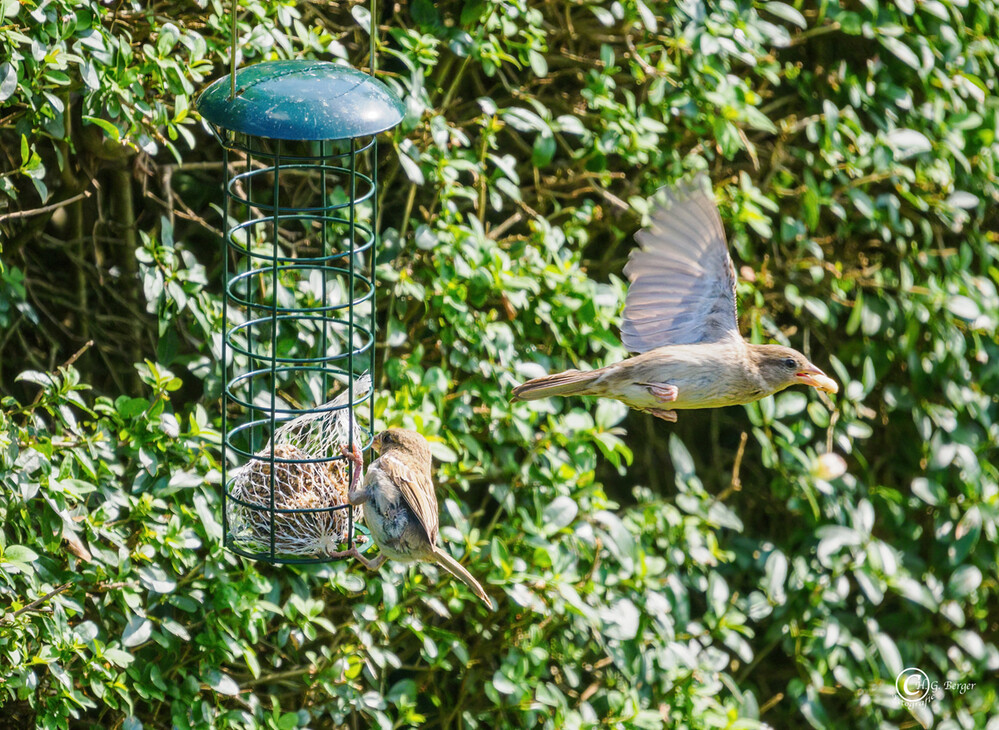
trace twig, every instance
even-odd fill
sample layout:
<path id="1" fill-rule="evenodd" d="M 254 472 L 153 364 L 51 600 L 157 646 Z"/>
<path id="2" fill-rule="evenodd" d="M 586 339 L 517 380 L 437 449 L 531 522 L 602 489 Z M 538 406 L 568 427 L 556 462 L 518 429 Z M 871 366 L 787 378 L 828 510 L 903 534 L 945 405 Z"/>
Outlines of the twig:
<path id="1" fill-rule="evenodd" d="M 93 340 L 89 340 L 76 352 L 57 369 L 65 368 L 71 365 L 90 347 L 94 344 Z M 39 390 L 32 402 L 31 407 L 33 407 L 38 404 L 44 392 L 44 388 Z"/>
<path id="2" fill-rule="evenodd" d="M 812 28 L 792 36 L 789 45 L 792 46 L 802 43 L 811 38 L 840 30 L 841 25 L 837 20 L 828 24 Z"/>
<path id="3" fill-rule="evenodd" d="M 591 581 L 601 561 L 600 559 L 603 546 L 600 538 L 596 537 L 594 541 L 594 558 L 593 563 L 587 572 L 586 576 L 582 582 L 583 586 Z"/>
<path id="4" fill-rule="evenodd" d="M 833 447 L 834 429 L 840 417 L 840 412 L 838 408 L 835 408 L 830 418 L 830 422 L 827 430 L 826 453 L 832 453 Z"/>
<path id="5" fill-rule="evenodd" d="M 762 705 L 759 709 L 759 715 L 762 716 L 766 712 L 771 709 L 779 703 L 784 699 L 784 693 L 778 693 Z"/>
<path id="6" fill-rule="evenodd" d="M 742 670 L 736 679 L 737 683 L 744 681 L 767 656 L 776 648 L 780 645 L 780 638 L 772 641 L 758 653 L 751 663 L 744 666 Z"/>
<path id="7" fill-rule="evenodd" d="M 501 223 L 487 233 L 486 237 L 493 240 L 496 240 L 509 228 L 522 220 L 522 213 L 518 211 Z"/>
<path id="8" fill-rule="evenodd" d="M 73 584 L 73 581 L 68 581 L 16 611 L 3 617 L 0 622 L 9 623 L 13 623 L 14 619 L 23 614 L 34 609 L 40 604 L 44 603 L 54 596 L 60 593 Z"/>
<path id="9" fill-rule="evenodd" d="M 127 581 L 117 581 L 119 582 L 103 583 L 92 587 L 87 590 L 88 596 L 89 594 L 106 592 L 132 586 L 134 583 Z"/>
<path id="10" fill-rule="evenodd" d="M 743 143 L 746 150 L 750 157 L 754 171 L 758 172 L 760 168 L 759 161 L 755 148 L 755 145 L 751 142 L 743 129 L 737 126 L 736 128 L 737 133 Z"/>
<path id="11" fill-rule="evenodd" d="M 289 679 L 297 678 L 303 675 L 314 675 L 319 669 L 313 664 L 303 666 L 295 669 L 274 673 L 245 681 L 241 683 L 243 686 L 250 687 L 266 683 L 271 683 Z"/>
<path id="12" fill-rule="evenodd" d="M 740 441 L 733 466 L 730 485 L 718 495 L 717 501 L 723 501 L 729 497 L 733 492 L 740 491 L 742 486 L 740 476 L 741 466 L 748 438 L 748 433 L 744 431 L 741 434 Z"/>
<path id="13" fill-rule="evenodd" d="M 170 164 L 160 165 L 159 168 L 162 171 L 181 171 L 204 170 L 215 170 L 222 167 L 222 161 L 214 161 L 210 162 L 189 162 L 177 164 Z"/>
<path id="14" fill-rule="evenodd" d="M 605 200 L 624 211 L 630 210 L 630 205 L 605 189 L 597 187 L 596 190 Z"/>
<path id="15" fill-rule="evenodd" d="M 404 241 L 407 231 L 415 199 L 416 191 L 417 187 L 415 183 L 411 183 L 401 224 L 399 236 L 400 241 Z"/>
<path id="16" fill-rule="evenodd" d="M 79 194 L 61 201 L 39 208 L 28 210 L 22 210 L 0 215 L 0 222 L 10 219 L 16 219 L 33 216 L 53 211 L 72 204 L 81 199 L 89 197 L 93 192 L 88 190 Z"/>
<path id="17" fill-rule="evenodd" d="M 72 365 L 89 347 L 93 346 L 94 342 L 93 340 L 88 340 L 85 344 L 60 366 L 60 369 Z"/>

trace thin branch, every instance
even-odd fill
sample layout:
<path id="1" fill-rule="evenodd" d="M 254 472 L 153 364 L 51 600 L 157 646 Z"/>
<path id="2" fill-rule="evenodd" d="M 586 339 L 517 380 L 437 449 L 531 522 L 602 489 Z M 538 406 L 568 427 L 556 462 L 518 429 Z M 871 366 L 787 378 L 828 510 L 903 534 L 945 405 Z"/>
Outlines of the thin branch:
<path id="1" fill-rule="evenodd" d="M 522 213 L 518 211 L 491 230 L 486 234 L 487 238 L 494 240 L 498 240 L 500 236 L 513 225 L 520 222 L 523 218 Z"/>
<path id="2" fill-rule="evenodd" d="M 248 680 L 241 683 L 243 686 L 252 687 L 260 684 L 271 683 L 289 679 L 295 679 L 304 675 L 314 675 L 318 669 L 314 664 L 309 664 L 298 668 L 261 676 L 261 677 Z"/>
<path id="3" fill-rule="evenodd" d="M 759 715 L 761 716 L 771 709 L 783 700 L 785 695 L 782 693 L 778 693 L 763 704 L 759 709 Z"/>
<path id="4" fill-rule="evenodd" d="M 68 581 L 16 611 L 3 617 L 0 622 L 7 623 L 12 623 L 19 616 L 27 612 L 35 609 L 41 604 L 46 602 L 53 597 L 73 585 L 73 581 Z"/>
<path id="5" fill-rule="evenodd" d="M 15 211 L 0 216 L 0 222 L 10 219 L 18 219 L 47 213 L 72 204 L 81 199 L 89 197 L 93 192 L 88 190 L 79 194 L 53 204 L 39 208 L 28 210 Z"/>
<path id="6" fill-rule="evenodd" d="M 748 439 L 748 433 L 744 431 L 741 434 L 740 440 L 732 470 L 730 485 L 718 495 L 717 501 L 723 501 L 735 491 L 740 491 L 742 486 L 740 477 L 741 465 L 744 455 Z"/>
<path id="7" fill-rule="evenodd" d="M 94 344 L 93 340 L 89 340 L 65 362 L 59 368 L 60 370 L 71 365 L 90 347 Z M 43 388 L 39 390 L 31 404 L 31 408 L 37 405 L 41 399 L 46 389 Z"/>

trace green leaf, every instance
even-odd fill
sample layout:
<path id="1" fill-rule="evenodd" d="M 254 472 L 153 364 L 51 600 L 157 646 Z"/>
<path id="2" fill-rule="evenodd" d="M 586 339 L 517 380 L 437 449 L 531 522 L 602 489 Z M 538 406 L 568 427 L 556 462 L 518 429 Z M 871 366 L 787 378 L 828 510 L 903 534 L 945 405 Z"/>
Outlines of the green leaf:
<path id="1" fill-rule="evenodd" d="M 493 675 L 492 682 L 492 686 L 499 692 L 503 694 L 510 695 L 517 693 L 518 689 L 516 685 L 509 679 L 501 673 L 498 669 Z"/>
<path id="2" fill-rule="evenodd" d="M 956 208 L 972 210 L 978 206 L 980 201 L 978 196 L 968 192 L 959 190 L 955 190 L 946 199 L 947 204 Z"/>
<path id="3" fill-rule="evenodd" d="M 547 76 L 548 72 L 548 66 L 547 61 L 544 55 L 534 49 L 530 49 L 528 52 L 529 63 L 535 75 L 540 78 Z"/>
<path id="4" fill-rule="evenodd" d="M 896 38 L 879 34 L 878 39 L 882 45 L 892 53 L 907 66 L 914 70 L 918 70 L 922 67 L 918 57 L 906 44 Z"/>
<path id="5" fill-rule="evenodd" d="M 834 525 L 828 525 L 820 528 L 817 533 L 820 539 L 818 544 L 817 555 L 819 561 L 825 565 L 829 565 L 833 556 L 838 554 L 845 547 L 855 547 L 861 545 L 861 534 L 849 527 Z"/>
<path id="6" fill-rule="evenodd" d="M 798 10 L 791 6 L 784 3 L 771 1 L 764 3 L 763 7 L 768 12 L 802 29 L 807 28 L 807 22 L 804 17 Z"/>
<path id="7" fill-rule="evenodd" d="M 518 131 L 526 133 L 537 132 L 550 132 L 548 123 L 534 112 L 527 109 L 517 107 L 513 107 L 503 111 L 502 115 L 505 122 Z"/>
<path id="8" fill-rule="evenodd" d="M 150 639 L 153 627 L 152 622 L 147 619 L 132 615 L 122 635 L 122 645 L 126 648 L 131 648 L 144 643 Z"/>
<path id="9" fill-rule="evenodd" d="M 156 565 L 147 565 L 139 568 L 139 576 L 142 584 L 151 591 L 158 593 L 165 594 L 171 593 L 176 586 L 176 581 L 169 577 L 163 569 Z"/>
<path id="10" fill-rule="evenodd" d="M 629 571 L 632 569 L 634 561 L 633 557 L 637 547 L 634 537 L 618 516 L 611 512 L 602 510 L 595 513 L 593 517 L 597 522 L 604 526 L 610 539 L 608 547 L 621 564 L 623 568 Z"/>
<path id="11" fill-rule="evenodd" d="M 927 504 L 934 506 L 939 505 L 942 499 L 946 499 L 946 494 L 939 485 L 931 482 L 926 477 L 918 477 L 911 482 L 910 487 L 914 495 Z"/>
<path id="12" fill-rule="evenodd" d="M 966 597 L 978 589 L 982 583 L 983 577 L 981 570 L 977 567 L 973 565 L 964 565 L 955 570 L 948 581 L 947 588 L 948 595 L 958 599 Z"/>
<path id="13" fill-rule="evenodd" d="M 4 62 L 0 67 L 0 102 L 3 102 L 12 96 L 17 87 L 18 77 L 16 68 L 10 62 Z"/>
<path id="14" fill-rule="evenodd" d="M 968 296 L 958 295 L 947 298 L 946 307 L 951 313 L 960 318 L 969 321 L 974 321 L 981 313 L 978 304 Z"/>
<path id="15" fill-rule="evenodd" d="M 601 6 L 593 4 L 587 4 L 587 6 L 596 17 L 599 23 L 605 27 L 609 27 L 615 25 L 615 19 L 613 14 L 605 8 Z"/>
<path id="16" fill-rule="evenodd" d="M 10 545 L 3 550 L 2 555 L 4 561 L 9 562 L 23 564 L 32 563 L 38 560 L 39 556 L 35 551 L 23 545 Z"/>
<path id="17" fill-rule="evenodd" d="M 677 480 L 683 482 L 688 480 L 695 476 L 695 469 L 693 459 L 684 444 L 675 434 L 671 433 L 669 437 L 668 449 L 673 467 L 676 473 Z"/>
<path id="18" fill-rule="evenodd" d="M 895 151 L 897 159 L 902 160 L 931 151 L 932 145 L 929 139 L 918 131 L 910 129 L 896 129 L 886 134 L 886 141 Z"/>
<path id="19" fill-rule="evenodd" d="M 776 396 L 775 401 L 775 416 L 778 420 L 782 420 L 800 413 L 804 411 L 808 405 L 808 397 L 802 392 L 794 390 L 789 390 Z"/>
<path id="20" fill-rule="evenodd" d="M 784 587 L 788 571 L 788 562 L 786 556 L 778 551 L 773 551 L 767 559 L 765 567 L 765 577 L 761 586 L 768 597 L 775 603 L 779 605 L 785 602 L 786 598 Z"/>
<path id="21" fill-rule="evenodd" d="M 922 606 L 932 612 L 936 612 L 939 605 L 925 585 L 911 578 L 904 576 L 898 576 L 894 581 L 894 586 L 902 596 Z"/>
<path id="22" fill-rule="evenodd" d="M 27 370 L 20 373 L 15 377 L 15 381 L 22 382 L 28 382 L 36 384 L 46 388 L 55 385 L 57 381 L 49 374 L 31 370 Z"/>
<path id="23" fill-rule="evenodd" d="M 126 396 L 122 396 L 116 400 L 115 405 L 120 416 L 124 419 L 131 419 L 145 412 L 149 407 L 149 401 L 142 398 L 131 398 Z"/>
<path id="24" fill-rule="evenodd" d="M 434 458 L 443 463 L 455 463 L 458 459 L 458 454 L 444 442 L 435 439 L 429 441 L 430 449 Z"/>
<path id="25" fill-rule="evenodd" d="M 386 695 L 386 700 L 390 703 L 395 705 L 410 704 L 415 702 L 419 696 L 417 685 L 412 679 L 404 679 L 395 683 L 390 689 Z"/>
<path id="26" fill-rule="evenodd" d="M 886 665 L 889 677 L 896 677 L 902 671 L 903 667 L 902 660 L 896 644 L 889 635 L 875 629 L 872 632 L 872 637 L 879 654 Z"/>
<path id="27" fill-rule="evenodd" d="M 561 132 L 578 136 L 587 136 L 588 132 L 582 122 L 578 117 L 571 115 L 561 115 L 555 119 L 555 126 L 557 130 Z"/>
<path id="28" fill-rule="evenodd" d="M 207 685 L 220 694 L 230 696 L 238 696 L 240 693 L 240 687 L 229 675 L 217 670 L 211 670 L 206 675 L 204 680 Z"/>
<path id="29" fill-rule="evenodd" d="M 575 518 L 578 512 L 578 506 L 575 500 L 566 496 L 559 496 L 554 499 L 545 507 L 542 519 L 546 529 L 546 533 L 551 534 L 569 526 Z"/>
<path id="30" fill-rule="evenodd" d="M 108 139 L 114 142 L 121 142 L 121 131 L 113 124 L 106 120 L 91 116 L 83 115 L 81 120 L 87 124 L 92 124 L 102 129 L 105 133 Z"/>
<path id="31" fill-rule="evenodd" d="M 640 621 L 640 613 L 630 599 L 621 599 L 605 610 L 601 615 L 603 623 L 603 631 L 609 638 L 625 641 L 633 640 L 638 632 Z"/>
<path id="32" fill-rule="evenodd" d="M 635 0 L 635 5 L 643 24 L 645 31 L 653 33 L 658 32 L 658 24 L 654 13 L 643 0 Z"/>
<path id="33" fill-rule="evenodd" d="M 712 611 L 718 617 L 724 616 L 728 609 L 728 602 L 731 594 L 727 583 L 720 573 L 713 571 L 708 574 L 708 585 L 707 598 Z"/>
<path id="34" fill-rule="evenodd" d="M 131 654 L 122 650 L 113 648 L 108 648 L 103 651 L 103 655 L 107 660 L 120 667 L 127 667 L 136 659 Z"/>
<path id="35" fill-rule="evenodd" d="M 417 162 L 407 154 L 407 150 L 412 150 L 413 154 L 418 154 L 411 144 L 403 145 L 398 156 L 398 159 L 408 179 L 413 183 L 417 185 L 424 185 L 425 179 L 422 170 Z"/>

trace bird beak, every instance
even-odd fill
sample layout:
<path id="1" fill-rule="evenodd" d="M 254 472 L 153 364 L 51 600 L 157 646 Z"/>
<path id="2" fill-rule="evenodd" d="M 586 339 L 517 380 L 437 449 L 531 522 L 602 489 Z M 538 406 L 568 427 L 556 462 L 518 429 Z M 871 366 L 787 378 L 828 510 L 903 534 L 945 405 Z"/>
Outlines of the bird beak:
<path id="1" fill-rule="evenodd" d="M 373 439 L 371 445 L 373 452 L 380 453 L 382 446 L 382 434 L 377 434 Z"/>
<path id="2" fill-rule="evenodd" d="M 819 369 L 813 366 L 809 367 L 796 373 L 795 378 L 798 382 L 828 393 L 837 393 L 839 389 L 838 384 L 833 380 L 827 376 Z"/>

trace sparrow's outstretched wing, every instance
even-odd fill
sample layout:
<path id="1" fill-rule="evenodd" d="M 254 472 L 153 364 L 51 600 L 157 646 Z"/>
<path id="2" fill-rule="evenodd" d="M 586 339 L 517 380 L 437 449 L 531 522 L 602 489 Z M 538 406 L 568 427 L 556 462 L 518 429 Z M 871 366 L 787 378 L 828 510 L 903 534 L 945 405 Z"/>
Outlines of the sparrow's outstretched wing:
<path id="1" fill-rule="evenodd" d="M 704 178 L 698 178 L 693 184 L 677 187 L 667 192 L 665 202 L 653 212 L 651 225 L 634 236 L 639 245 L 634 249 L 624 270 L 630 281 L 621 329 L 622 342 L 627 350 L 640 353 L 665 345 L 717 342 L 732 336 L 739 337 L 735 297 L 736 276 L 715 202 L 706 188 Z"/>

